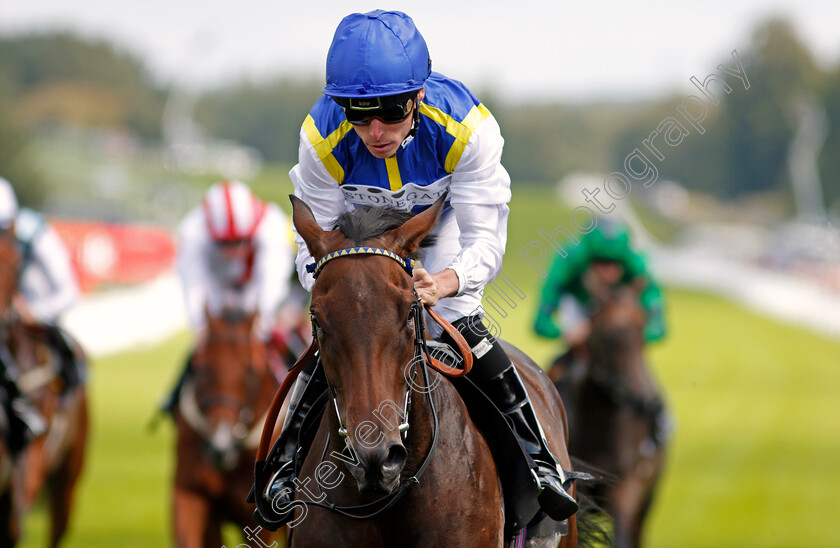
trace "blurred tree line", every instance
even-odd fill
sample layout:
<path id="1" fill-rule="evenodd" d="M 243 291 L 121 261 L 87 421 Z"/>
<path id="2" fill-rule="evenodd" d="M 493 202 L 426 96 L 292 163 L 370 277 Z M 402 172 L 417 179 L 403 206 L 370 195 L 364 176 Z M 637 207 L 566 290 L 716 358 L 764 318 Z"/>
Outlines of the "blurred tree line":
<path id="1" fill-rule="evenodd" d="M 818 67 L 815 59 L 787 21 L 773 18 L 756 29 L 747 48 L 737 51 L 750 85 L 748 91 L 736 77 L 724 76 L 732 91 L 727 95 L 713 84 L 712 92 L 722 99 L 722 104 L 716 107 L 707 101 L 708 117 L 703 124 L 707 131 L 702 135 L 689 126 L 691 133 L 679 147 L 665 149 L 666 158 L 659 166 L 660 178 L 674 179 L 692 189 L 701 190 L 725 198 L 760 192 L 774 191 L 789 195 L 790 189 L 787 167 L 788 150 L 796 127 L 795 106 L 800 101 L 822 103 L 831 109 L 826 76 Z M 675 116 L 677 107 L 688 94 L 680 94 L 640 112 L 639 118 L 620 134 L 613 151 L 612 165 L 621 167 L 624 157 L 642 142 L 665 116 Z M 824 169 L 822 175 L 826 192 L 839 175 Z M 840 80 L 834 83 L 834 111 L 840 114 L 840 89 Z M 836 157 L 837 146 L 826 143 L 820 158 Z M 840 117 L 831 122 L 831 131 L 836 143 L 840 136 Z M 732 57 L 720 60 L 725 67 L 735 67 Z M 694 74 L 702 82 L 710 71 Z M 689 93 L 701 97 L 701 92 L 693 87 Z"/>
<path id="2" fill-rule="evenodd" d="M 694 189 L 727 198 L 760 192 L 790 194 L 786 155 L 795 130 L 792 105 L 805 99 L 825 106 L 831 130 L 820 158 L 820 172 L 826 197 L 838 203 L 840 193 L 840 64 L 829 71 L 822 69 L 788 22 L 773 18 L 757 27 L 746 46 L 737 50 L 751 86 L 747 91 L 736 78 L 726 78 L 734 90 L 717 106 L 709 104 L 705 135 L 692 131 L 678 147 L 665 147 L 666 159 L 657 164 L 661 175 Z M 26 153 L 26 136 L 38 129 L 57 124 L 124 128 L 146 140 L 159 140 L 161 116 L 169 89 L 155 80 L 140 59 L 105 42 L 90 40 L 64 33 L 0 37 L 0 174 L 31 186 L 30 199 L 35 199 L 38 187 L 37 167 Z M 506 142 L 503 162 L 515 181 L 553 183 L 573 171 L 608 172 L 622 168 L 625 157 L 642 143 L 666 116 L 675 116 L 676 108 L 689 94 L 701 94 L 686 82 L 686 89 L 668 97 L 642 103 L 623 102 L 573 105 L 556 102 L 513 104 L 487 90 L 474 90 L 499 120 Z M 196 112 L 197 122 L 216 138 L 232 139 L 259 149 L 266 159 L 290 164 L 296 161 L 300 123 L 320 93 L 322 82 L 283 77 L 261 82 L 241 81 L 204 93 Z M 700 67 L 694 75 L 702 81 L 716 67 Z M 728 54 L 719 62 L 730 67 L 734 64 Z"/>
<path id="3" fill-rule="evenodd" d="M 107 42 L 89 40 L 64 32 L 0 37 L 0 174 L 12 183 L 22 203 L 37 206 L 43 199 L 49 185 L 39 170 L 31 146 L 31 136 L 42 130 L 57 126 L 70 125 L 94 128 L 108 127 L 126 129 L 144 139 L 157 139 L 160 134 L 160 118 L 163 106 L 164 90 L 156 84 L 141 61 Z"/>
<path id="4" fill-rule="evenodd" d="M 828 114 L 830 134 L 820 156 L 820 173 L 828 202 L 840 200 L 840 88 L 840 64 L 828 74 L 818 66 L 813 56 L 787 20 L 774 18 L 758 25 L 745 48 L 738 47 L 738 55 L 751 86 L 747 91 L 736 77 L 725 77 L 732 90 L 731 94 L 717 93 L 723 99 L 718 107 L 709 103 L 704 135 L 693 130 L 678 147 L 665 147 L 666 159 L 659 163 L 660 179 L 672 179 L 692 189 L 727 198 L 772 191 L 790 200 L 787 154 L 795 129 L 794 105 L 801 100 L 824 105 Z M 701 95 L 698 89 L 687 85 L 685 90 L 655 101 L 643 103 L 622 102 L 576 105 L 557 103 L 510 104 L 490 91 L 474 90 L 498 119 L 506 141 L 503 161 L 514 180 L 551 184 L 573 171 L 609 172 L 622 169 L 625 157 L 641 144 L 666 116 L 676 116 L 676 107 L 689 95 Z M 298 127 L 314 101 L 320 96 L 321 82 L 306 82 L 285 78 L 265 84 L 239 83 L 205 96 L 200 112 L 201 120 L 214 134 L 246 142 L 260 149 L 267 158 L 293 164 L 297 159 Z M 706 67 L 694 74 L 701 82 L 711 72 L 720 73 L 715 67 Z M 719 63 L 733 68 L 733 60 L 728 54 Z"/>

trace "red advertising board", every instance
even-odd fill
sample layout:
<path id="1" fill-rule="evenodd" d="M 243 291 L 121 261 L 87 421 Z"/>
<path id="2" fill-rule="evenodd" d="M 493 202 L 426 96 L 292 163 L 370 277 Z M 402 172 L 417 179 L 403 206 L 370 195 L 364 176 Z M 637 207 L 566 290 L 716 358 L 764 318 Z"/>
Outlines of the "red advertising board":
<path id="1" fill-rule="evenodd" d="M 140 226 L 74 221 L 53 220 L 51 223 L 66 244 L 78 276 L 80 285 L 83 291 L 90 291 L 103 283 L 129 284 L 147 281 L 156 277 L 172 267 L 175 253 L 175 243 L 169 231 L 158 227 Z"/>

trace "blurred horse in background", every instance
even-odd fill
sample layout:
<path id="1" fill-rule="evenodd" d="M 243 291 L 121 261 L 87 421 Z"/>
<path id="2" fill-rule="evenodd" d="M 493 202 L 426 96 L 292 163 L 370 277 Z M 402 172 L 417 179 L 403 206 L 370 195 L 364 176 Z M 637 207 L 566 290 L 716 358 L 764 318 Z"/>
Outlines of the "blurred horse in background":
<path id="1" fill-rule="evenodd" d="M 644 329 L 646 318 L 639 301 L 639 288 L 627 286 L 618 288 L 590 288 L 595 299 L 591 321 L 591 332 L 583 350 L 567 355 L 579 357 L 570 364 L 557 361 L 548 375 L 553 379 L 561 379 L 556 385 L 566 406 L 570 433 L 569 450 L 572 456 L 606 475 L 603 481 L 583 482 L 579 488 L 581 494 L 593 498 L 596 504 L 607 511 L 614 521 L 613 546 L 622 548 L 640 546 L 644 520 L 651 504 L 663 464 L 668 435 L 664 402 L 644 358 Z"/>
<path id="2" fill-rule="evenodd" d="M 175 543 L 178 548 L 218 548 L 222 546 L 221 523 L 228 520 L 241 528 L 250 540 L 255 536 L 267 541 L 270 534 L 258 528 L 252 517 L 254 506 L 245 501 L 252 483 L 254 460 L 267 410 L 278 385 L 278 381 L 267 365 L 265 344 L 253 335 L 256 314 L 247 315 L 239 312 L 225 312 L 218 318 L 207 314 L 208 325 L 206 341 L 198 346 L 192 359 L 192 373 L 185 381 L 176 410 L 177 442 L 173 502 L 173 522 Z"/>
<path id="3" fill-rule="evenodd" d="M 51 528 L 49 546 L 53 548 L 59 545 L 67 529 L 71 512 L 75 487 L 83 466 L 88 428 L 88 413 L 86 388 L 83 383 L 66 391 L 59 373 L 61 357 L 52 349 L 47 332 L 42 326 L 25 324 L 16 316 L 11 299 L 16 291 L 19 259 L 13 234 L 6 232 L 0 238 L 0 338 L 5 372 L 17 386 L 17 390 L 32 403 L 45 421 L 46 432 L 33 440 L 13 462 L 8 450 L 8 445 L 4 444 L 0 457 L 0 480 L 5 479 L 10 465 L 12 470 L 6 481 L 0 481 L 0 537 L 3 546 L 15 546 L 19 536 L 21 515 L 33 505 L 46 485 Z M 4 416 L 6 428 L 7 435 L 10 416 Z"/>

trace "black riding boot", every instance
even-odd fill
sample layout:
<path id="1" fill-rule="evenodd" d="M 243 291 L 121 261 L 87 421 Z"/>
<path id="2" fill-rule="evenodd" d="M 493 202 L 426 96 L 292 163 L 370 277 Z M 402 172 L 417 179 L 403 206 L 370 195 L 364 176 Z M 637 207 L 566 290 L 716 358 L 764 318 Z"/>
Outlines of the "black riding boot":
<path id="1" fill-rule="evenodd" d="M 577 503 L 565 489 L 566 477 L 556 458 L 550 450 L 521 378 L 499 343 L 487 330 L 476 316 L 459 319 L 453 323 L 473 350 L 474 359 L 473 368 L 468 376 L 491 400 L 508 419 L 525 452 L 530 455 L 537 467 L 533 469 L 538 489 L 538 500 L 543 511 L 554 520 L 561 521 L 573 515 L 578 509 Z M 454 341 L 445 332 L 442 338 L 447 342 L 454 345 Z"/>
<path id="2" fill-rule="evenodd" d="M 292 391 L 287 416 L 279 437 L 269 453 L 265 465 L 266 469 L 275 471 L 264 493 L 257 494 L 267 500 L 273 509 L 289 509 L 284 513 L 279 513 L 273 516 L 263 516 L 258 509 L 254 512 L 254 518 L 257 523 L 269 530 L 275 530 L 293 518 L 293 507 L 290 503 L 294 500 L 295 490 L 295 458 L 303 422 L 311 408 L 328 387 L 323 369 L 318 367 L 318 359 L 316 355 L 298 376 Z"/>

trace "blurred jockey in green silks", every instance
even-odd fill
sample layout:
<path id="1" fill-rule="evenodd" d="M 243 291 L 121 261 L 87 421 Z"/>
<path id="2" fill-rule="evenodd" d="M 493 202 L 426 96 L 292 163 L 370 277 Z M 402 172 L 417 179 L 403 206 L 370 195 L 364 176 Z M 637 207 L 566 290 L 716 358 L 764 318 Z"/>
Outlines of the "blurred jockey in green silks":
<path id="1" fill-rule="evenodd" d="M 664 319 L 662 294 L 659 286 L 650 274 L 646 259 L 632 248 L 629 233 L 626 227 L 609 219 L 601 218 L 597 227 L 591 232 L 581 237 L 579 245 L 566 249 L 568 256 L 557 255 L 541 290 L 541 301 L 533 328 L 538 335 L 548 338 L 564 337 L 570 348 L 574 348 L 584 343 L 589 333 L 588 313 L 593 297 L 589 289 L 591 281 L 607 286 L 636 285 L 643 288 L 640 293 L 640 303 L 647 315 L 647 321 L 644 332 L 646 341 L 655 341 L 664 337 L 666 332 Z M 562 327 L 553 319 L 559 307 L 561 311 Z"/>

